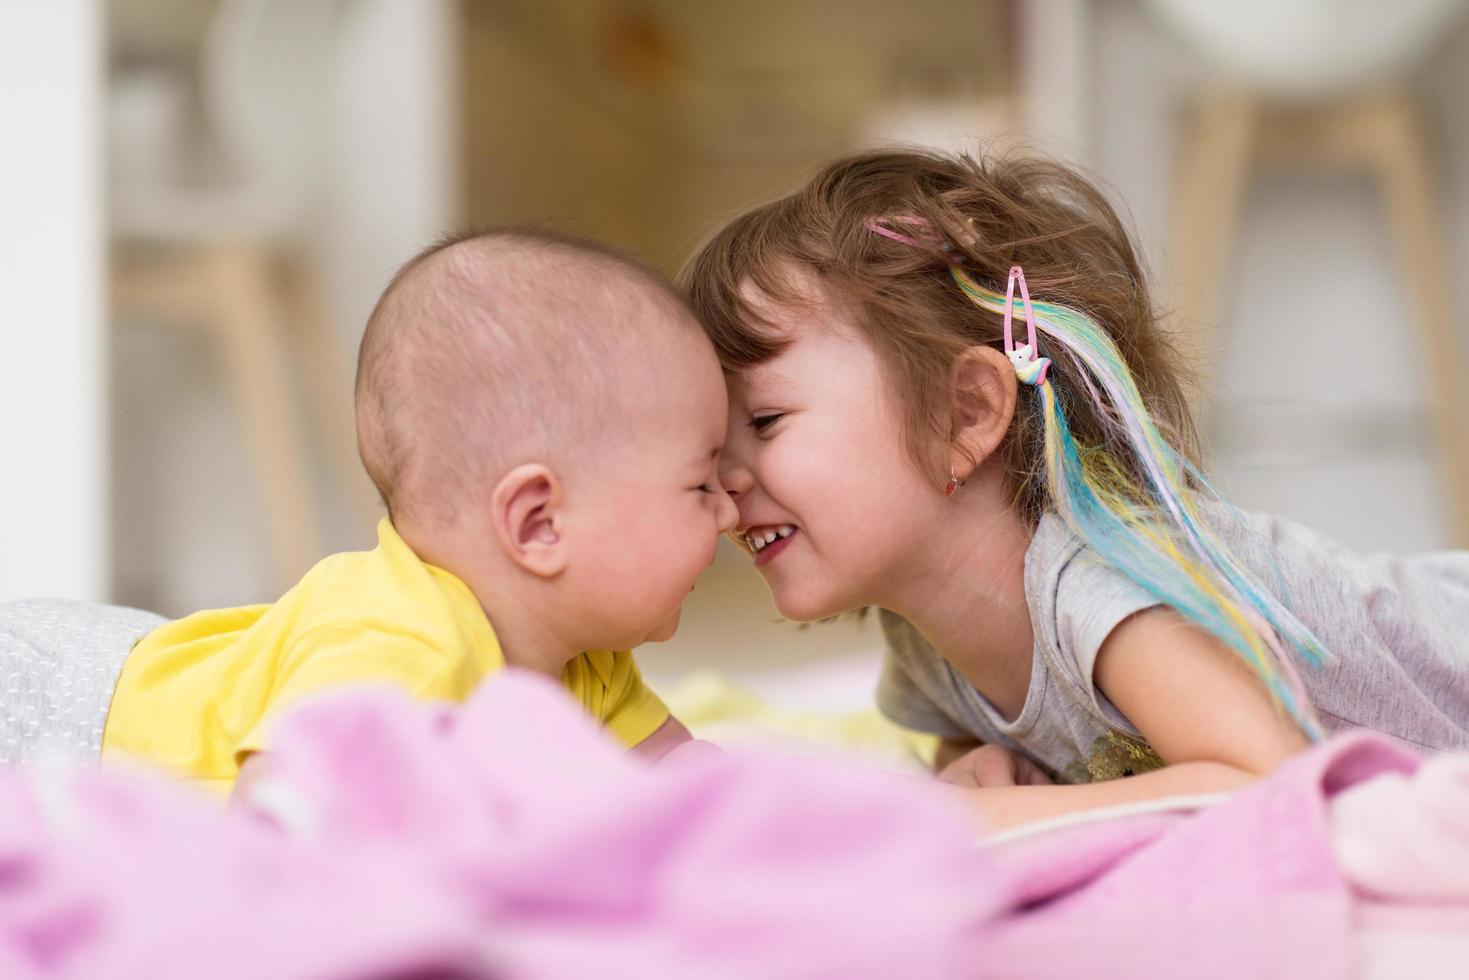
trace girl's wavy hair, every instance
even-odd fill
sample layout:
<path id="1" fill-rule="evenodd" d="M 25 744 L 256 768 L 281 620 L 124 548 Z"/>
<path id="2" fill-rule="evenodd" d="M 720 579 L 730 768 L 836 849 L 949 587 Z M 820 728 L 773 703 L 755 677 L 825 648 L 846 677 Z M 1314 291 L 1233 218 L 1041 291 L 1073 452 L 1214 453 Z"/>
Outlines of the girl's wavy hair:
<path id="1" fill-rule="evenodd" d="M 1054 362 L 1042 385 L 1024 385 L 1000 453 L 1013 504 L 1033 525 L 1051 510 L 1108 563 L 1232 647 L 1260 675 L 1278 706 L 1313 736 L 1321 732 L 1285 647 L 1316 664 L 1327 656 L 1314 636 L 1218 539 L 1194 499 L 1212 492 L 1198 469 L 1198 435 L 1187 404 L 1185 368 L 1150 299 L 1142 265 L 1119 215 L 1092 183 L 1069 167 L 1040 159 L 886 150 L 851 155 L 828 165 L 797 191 L 738 216 L 703 244 L 681 274 L 695 308 L 728 371 L 752 367 L 777 357 L 794 339 L 760 313 L 767 301 L 791 309 L 818 301 L 847 314 L 878 355 L 888 386 L 905 414 L 906 446 L 919 469 L 934 467 L 934 448 L 951 441 L 951 371 L 958 355 L 979 344 L 1002 349 L 1005 290 L 1010 268 L 1020 266 L 1034 298 L 1041 354 Z M 821 288 L 816 298 L 797 269 L 813 272 Z M 874 232 L 874 223 L 903 232 L 894 236 Z M 947 469 L 931 474 L 940 486 L 948 477 Z"/>
<path id="2" fill-rule="evenodd" d="M 1142 396 L 1174 445 L 1196 460 L 1198 441 L 1184 391 L 1184 371 L 1150 301 L 1141 264 L 1118 214 L 1092 184 L 1067 167 L 1045 160 L 941 155 L 917 151 L 881 151 L 848 156 L 825 167 L 798 191 L 740 215 L 709 238 L 683 270 L 682 280 L 726 370 L 758 366 L 782 352 L 791 340 L 769 324 L 749 301 L 748 285 L 783 306 L 809 302 L 790 273 L 793 265 L 816 273 L 826 300 L 846 308 L 879 357 L 891 388 L 906 415 L 907 444 L 916 463 L 931 466 L 929 448 L 949 438 L 949 373 L 959 353 L 978 344 L 1001 348 L 1001 319 L 976 307 L 955 285 L 949 270 L 957 259 L 973 279 L 1003 289 L 1010 267 L 1021 265 L 1033 294 L 1084 313 L 1108 332 L 1125 357 Z M 1016 411 L 1002 453 L 1015 504 L 1034 524 L 1048 505 L 1041 421 L 1033 412 Z M 875 235 L 866 222 L 898 215 L 920 217 L 945 233 L 946 245 L 919 250 Z M 1074 434 L 1083 444 L 1104 444 L 1110 432 L 1093 404 L 1062 394 Z M 1117 463 L 1134 471 L 1136 463 L 1118 446 Z M 1068 381 L 1056 376 L 1058 392 Z M 933 477 L 941 485 L 948 472 Z"/>

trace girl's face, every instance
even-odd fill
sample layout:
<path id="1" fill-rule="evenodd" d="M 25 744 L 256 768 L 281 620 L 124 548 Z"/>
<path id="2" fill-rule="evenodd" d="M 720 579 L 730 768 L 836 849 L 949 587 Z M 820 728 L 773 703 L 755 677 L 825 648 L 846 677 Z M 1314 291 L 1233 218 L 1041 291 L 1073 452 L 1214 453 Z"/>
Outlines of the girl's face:
<path id="1" fill-rule="evenodd" d="M 721 480 L 739 508 L 735 538 L 749 551 L 770 588 L 778 611 L 791 620 L 812 621 L 884 601 L 911 578 L 924 554 L 933 552 L 931 537 L 945 502 L 937 474 L 921 474 L 902 442 L 903 416 L 890 394 L 877 355 L 844 315 L 815 304 L 798 310 L 757 303 L 758 310 L 793 343 L 775 359 L 731 375 L 729 429 L 721 464 Z"/>

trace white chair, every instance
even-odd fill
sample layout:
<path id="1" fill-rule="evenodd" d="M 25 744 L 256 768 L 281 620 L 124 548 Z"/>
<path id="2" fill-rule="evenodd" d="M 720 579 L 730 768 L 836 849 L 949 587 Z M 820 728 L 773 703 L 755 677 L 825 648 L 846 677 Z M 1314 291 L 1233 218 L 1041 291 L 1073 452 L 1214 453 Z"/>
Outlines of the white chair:
<path id="1" fill-rule="evenodd" d="M 337 476 L 337 491 L 368 522 L 375 511 L 356 458 L 349 372 L 324 310 L 317 272 L 307 245 L 320 206 L 327 113 L 329 55 L 342 5 L 338 0 L 219 0 L 202 41 L 195 84 L 203 131 L 169 149 L 203 160 L 191 174 L 181 161 L 170 161 L 171 175 L 119 165 L 111 191 L 114 309 L 119 318 L 142 314 L 205 333 L 217 343 L 255 463 L 268 516 L 276 575 L 283 584 L 295 579 L 320 556 L 322 537 L 313 497 L 301 413 L 296 410 L 290 365 L 297 350 Z M 121 164 L 129 134 L 123 121 L 114 124 L 115 163 Z M 125 91 L 127 78 L 114 79 Z"/>
<path id="2" fill-rule="evenodd" d="M 1171 248 L 1177 280 L 1187 287 L 1176 299 L 1179 316 L 1195 364 L 1206 365 L 1221 345 L 1210 325 L 1221 313 L 1231 256 L 1251 174 L 1258 166 L 1279 162 L 1366 171 L 1383 197 L 1428 379 L 1424 389 L 1440 467 L 1443 498 L 1456 545 L 1469 548 L 1469 436 L 1464 351 L 1453 306 L 1437 182 L 1423 110 L 1400 77 L 1464 11 L 1457 0 L 1406 0 L 1374 9 L 1372 16 L 1358 16 L 1365 8 L 1335 0 L 1297 0 L 1289 5 L 1270 0 L 1152 0 L 1152 8 L 1221 68 L 1222 80 L 1206 88 L 1185 131 Z"/>

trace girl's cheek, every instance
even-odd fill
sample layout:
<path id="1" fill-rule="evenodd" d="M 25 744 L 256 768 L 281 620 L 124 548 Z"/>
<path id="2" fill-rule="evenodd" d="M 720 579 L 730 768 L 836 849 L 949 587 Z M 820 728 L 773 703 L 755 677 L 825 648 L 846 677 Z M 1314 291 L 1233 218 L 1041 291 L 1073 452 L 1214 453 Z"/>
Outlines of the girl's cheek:
<path id="1" fill-rule="evenodd" d="M 810 497 L 814 488 L 823 485 L 822 475 L 827 465 L 816 451 L 803 452 L 791 442 L 778 447 L 772 445 L 766 469 L 768 494 L 779 504 L 789 508 L 799 508 L 803 500 Z"/>

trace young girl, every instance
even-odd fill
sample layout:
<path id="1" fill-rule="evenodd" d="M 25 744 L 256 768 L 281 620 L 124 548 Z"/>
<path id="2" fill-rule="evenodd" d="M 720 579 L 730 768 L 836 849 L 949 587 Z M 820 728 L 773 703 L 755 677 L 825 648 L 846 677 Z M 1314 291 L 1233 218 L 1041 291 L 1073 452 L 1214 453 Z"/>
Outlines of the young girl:
<path id="1" fill-rule="evenodd" d="M 942 736 L 942 778 L 980 788 L 981 808 L 996 825 L 1156 796 L 1234 789 L 1336 729 L 1365 726 L 1424 749 L 1469 749 L 1469 552 L 1416 557 L 1361 556 L 1281 518 L 1239 512 L 1218 500 L 1194 465 L 1196 444 L 1178 364 L 1154 313 L 1140 264 L 1119 218 L 1092 184 L 1056 163 L 875 151 L 834 162 L 797 192 L 738 217 L 701 248 L 684 275 L 731 380 L 731 424 L 720 477 L 740 508 L 737 537 L 747 547 L 785 617 L 805 622 L 877 606 L 888 648 L 878 703 L 895 722 Z"/>

